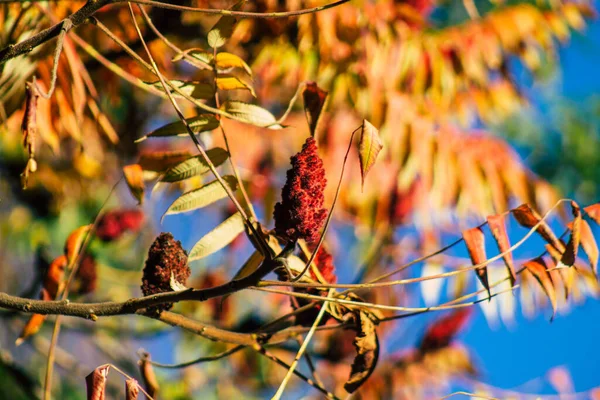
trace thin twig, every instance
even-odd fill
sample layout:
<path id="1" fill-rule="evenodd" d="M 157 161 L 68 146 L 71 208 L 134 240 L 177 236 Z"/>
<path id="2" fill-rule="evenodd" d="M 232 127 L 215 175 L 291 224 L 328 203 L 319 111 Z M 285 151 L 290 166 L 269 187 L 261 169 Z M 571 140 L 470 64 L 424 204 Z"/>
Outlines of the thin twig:
<path id="1" fill-rule="evenodd" d="M 298 363 L 301 358 L 314 334 L 315 330 L 319 324 L 325 313 L 329 303 L 325 301 L 304 341 L 298 351 L 286 375 L 281 383 L 279 388 L 271 400 L 279 400 L 283 394 L 288 383 L 293 373 L 296 368 Z M 329 297 L 334 293 L 333 289 L 330 289 L 327 297 Z"/>
<path id="2" fill-rule="evenodd" d="M 36 78 L 33 81 L 34 87 L 40 96 L 46 99 L 50 99 L 52 95 L 55 88 L 59 63 L 64 43 L 64 40 L 68 31 L 73 27 L 73 23 L 70 19 L 66 19 L 62 21 L 60 33 L 58 37 L 53 58 L 53 65 L 51 73 L 51 77 L 50 86 L 48 91 L 46 94 L 37 84 Z"/>
<path id="3" fill-rule="evenodd" d="M 246 348 L 247 347 L 243 345 L 239 345 L 230 349 L 217 354 L 212 356 L 208 356 L 200 357 L 196 359 L 187 362 L 176 364 L 165 364 L 154 361 L 149 359 L 145 360 L 150 364 L 159 368 L 172 369 L 176 369 L 185 368 L 197 364 L 201 363 L 214 361 L 219 360 L 235 353 Z"/>

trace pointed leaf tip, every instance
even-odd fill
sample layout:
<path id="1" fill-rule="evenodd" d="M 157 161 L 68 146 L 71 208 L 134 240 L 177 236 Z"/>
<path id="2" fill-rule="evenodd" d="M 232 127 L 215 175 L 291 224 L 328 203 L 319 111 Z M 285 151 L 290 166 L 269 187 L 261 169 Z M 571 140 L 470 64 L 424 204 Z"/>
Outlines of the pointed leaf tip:
<path id="1" fill-rule="evenodd" d="M 314 137 L 321 113 L 325 104 L 328 93 L 317 86 L 316 82 L 307 82 L 302 93 L 306 117 L 308 122 L 311 135 Z"/>
<path id="2" fill-rule="evenodd" d="M 359 145 L 359 157 L 361 169 L 361 175 L 362 185 L 364 188 L 364 183 L 366 176 L 375 163 L 378 155 L 383 148 L 383 144 L 379 135 L 379 131 L 367 120 L 364 120 L 361 128 L 361 135 Z"/>
<path id="3" fill-rule="evenodd" d="M 479 227 L 475 227 L 462 232 L 463 237 L 473 265 L 477 265 L 485 263 L 487 259 L 485 248 L 485 236 L 483 232 Z M 478 278 L 488 293 L 488 299 L 491 299 L 491 293 L 489 285 L 486 266 L 481 266 L 475 269 Z"/>

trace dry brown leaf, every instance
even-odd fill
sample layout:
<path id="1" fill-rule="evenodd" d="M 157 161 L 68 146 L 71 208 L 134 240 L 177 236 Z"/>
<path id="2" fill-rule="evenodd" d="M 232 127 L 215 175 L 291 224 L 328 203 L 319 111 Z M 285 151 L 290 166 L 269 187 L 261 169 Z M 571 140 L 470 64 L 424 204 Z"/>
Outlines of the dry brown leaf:
<path id="1" fill-rule="evenodd" d="M 581 238 L 581 232 L 582 214 L 580 208 L 576 203 L 572 201 L 571 203 L 572 211 L 574 219 L 570 225 L 571 234 L 570 239 L 563 254 L 561 259 L 561 263 L 570 267 L 574 264 L 577 257 L 578 250 Z"/>
<path id="2" fill-rule="evenodd" d="M 140 389 L 139 385 L 137 380 L 133 379 L 127 379 L 126 382 L 126 389 L 125 387 L 126 395 L 126 400 L 137 400 L 139 395 Z"/>
<path id="3" fill-rule="evenodd" d="M 150 355 L 146 353 L 142 359 L 138 363 L 140 368 L 140 372 L 142 376 L 146 392 L 153 398 L 155 398 L 156 394 L 159 390 L 159 385 L 155 375 L 154 370 L 152 366 L 149 362 L 150 358 Z"/>
<path id="4" fill-rule="evenodd" d="M 87 400 L 105 400 L 106 396 L 105 390 L 106 390 L 107 377 L 110 367 L 109 365 L 104 365 L 97 368 L 86 377 L 87 396 Z"/>
<path id="5" fill-rule="evenodd" d="M 556 291 L 550 273 L 548 272 L 546 263 L 543 258 L 539 257 L 537 258 L 526 262 L 524 266 L 537 280 L 546 294 L 552 306 L 553 312 L 553 319 L 556 312 L 557 306 Z"/>
<path id="6" fill-rule="evenodd" d="M 375 323 L 371 320 L 365 312 L 360 311 L 355 314 L 358 331 L 354 341 L 354 344 L 357 354 L 352 365 L 351 374 L 344 387 L 347 392 L 352 393 L 356 391 L 370 376 L 376 367 L 379 355 L 379 344 L 375 327 Z"/>
<path id="7" fill-rule="evenodd" d="M 540 222 L 541 218 L 538 213 L 527 204 L 523 204 L 515 209 L 511 210 L 513 215 L 519 224 L 526 228 L 530 229 Z M 564 250 L 564 246 L 557 238 L 550 227 L 546 222 L 542 222 L 536 231 L 550 244 L 562 253 Z"/>
<path id="8" fill-rule="evenodd" d="M 317 86 L 316 82 L 308 82 L 305 87 L 302 93 L 306 117 L 308 122 L 311 135 L 314 137 L 321 113 L 325 103 L 328 93 Z"/>

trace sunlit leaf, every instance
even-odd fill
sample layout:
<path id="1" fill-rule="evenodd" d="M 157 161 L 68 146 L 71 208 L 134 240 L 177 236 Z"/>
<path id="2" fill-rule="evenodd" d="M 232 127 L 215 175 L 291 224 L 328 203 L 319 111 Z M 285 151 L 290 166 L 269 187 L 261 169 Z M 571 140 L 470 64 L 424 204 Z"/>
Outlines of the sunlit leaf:
<path id="1" fill-rule="evenodd" d="M 514 267 L 513 256 L 512 252 L 508 252 L 511 246 L 505 223 L 505 217 L 502 215 L 494 215 L 487 218 L 488 226 L 497 244 L 498 248 L 501 253 L 507 253 L 502 256 L 510 277 L 511 282 L 511 286 L 514 286 L 516 279 L 516 275 Z"/>
<path id="2" fill-rule="evenodd" d="M 272 129 L 280 129 L 283 127 L 278 124 L 276 118 L 267 110 L 256 105 L 235 101 L 227 101 L 221 107 L 222 110 L 238 118 L 244 122 L 260 127 L 266 127 Z"/>
<path id="3" fill-rule="evenodd" d="M 215 92 L 215 88 L 212 84 L 200 82 L 192 81 L 170 80 L 169 82 L 182 93 L 193 98 L 206 100 L 214 98 Z M 164 89 L 160 81 L 158 81 L 147 83 L 156 89 L 163 91 Z M 183 97 L 178 92 L 168 86 L 170 89 L 174 97 Z"/>
<path id="4" fill-rule="evenodd" d="M 245 227 L 244 220 L 240 213 L 237 212 L 207 234 L 194 245 L 189 254 L 188 260 L 191 261 L 203 258 L 214 253 L 223 248 L 233 241 L 238 235 L 244 231 Z"/>
<path id="5" fill-rule="evenodd" d="M 485 236 L 482 230 L 478 227 L 466 230 L 462 232 L 463 238 L 467 247 L 473 265 L 484 264 L 487 260 L 485 248 Z M 476 273 L 483 286 L 487 291 L 489 296 L 491 296 L 487 274 L 487 267 L 483 266 L 476 269 Z"/>
<path id="6" fill-rule="evenodd" d="M 207 206 L 223 198 L 227 197 L 227 193 L 218 180 L 215 180 L 197 189 L 192 190 L 182 195 L 171 204 L 163 216 L 177 214 L 194 210 Z M 234 176 L 227 175 L 223 177 L 223 179 L 233 192 L 237 187 L 237 182 Z"/>
<path id="7" fill-rule="evenodd" d="M 302 93 L 303 97 L 305 114 L 308 122 L 311 135 L 314 137 L 318 122 L 327 97 L 328 93 L 317 86 L 316 82 L 308 82 L 305 87 Z"/>
<path id="8" fill-rule="evenodd" d="M 184 57 L 185 54 L 196 59 L 206 64 L 210 64 L 213 59 L 213 53 L 199 48 L 191 48 L 185 50 L 178 54 L 173 57 L 172 61 L 175 62 L 181 61 Z"/>
<path id="9" fill-rule="evenodd" d="M 541 218 L 538 213 L 533 210 L 528 204 L 523 204 L 516 209 L 510 210 L 519 224 L 526 228 L 530 229 L 540 222 Z M 560 251 L 563 251 L 563 246 L 559 241 L 548 224 L 546 222 L 542 222 L 536 231 L 550 244 Z"/>
<path id="10" fill-rule="evenodd" d="M 109 365 L 104 365 L 97 368 L 93 371 L 85 378 L 86 382 L 87 394 L 87 400 L 105 400 L 106 396 L 106 391 L 107 377 L 110 367 Z"/>
<path id="11" fill-rule="evenodd" d="M 16 339 L 15 344 L 16 346 L 20 346 L 27 338 L 35 334 L 39 331 L 43 324 L 46 318 L 46 315 L 38 314 L 33 314 L 27 322 L 18 338 Z"/>
<path id="12" fill-rule="evenodd" d="M 366 313 L 361 311 L 356 313 L 356 324 L 358 329 L 357 334 L 354 340 L 354 346 L 357 353 L 353 363 L 350 376 L 344 387 L 347 392 L 352 393 L 356 391 L 366 381 L 376 368 L 379 355 L 379 343 L 374 322 L 370 319 Z"/>
<path id="13" fill-rule="evenodd" d="M 581 238 L 581 232 L 582 214 L 579 206 L 575 202 L 571 202 L 572 211 L 574 218 L 573 222 L 570 224 L 571 234 L 570 239 L 562 256 L 561 263 L 567 266 L 571 266 L 575 263 Z"/>
<path id="14" fill-rule="evenodd" d="M 210 169 L 203 156 L 199 155 L 188 159 L 167 170 L 161 180 L 165 182 L 175 182 L 187 179 L 192 177 L 201 175 L 210 171 Z M 205 151 L 208 157 L 214 165 L 216 167 L 220 165 L 228 159 L 229 155 L 227 151 L 221 148 L 215 148 Z"/>
<path id="15" fill-rule="evenodd" d="M 251 92 L 252 96 L 256 97 L 256 94 L 251 84 L 243 81 L 239 78 L 235 76 L 229 75 L 220 75 L 216 78 L 216 82 L 218 89 L 223 90 L 248 90 Z"/>
<path id="16" fill-rule="evenodd" d="M 220 18 L 218 22 L 214 25 L 208 33 L 207 38 L 209 46 L 213 48 L 218 48 L 223 46 L 231 36 L 234 30 L 237 18 L 230 16 L 225 15 Z M 242 0 L 234 5 L 230 10 L 240 10 L 246 0 Z"/>
<path id="17" fill-rule="evenodd" d="M 124 177 L 132 195 L 137 200 L 139 204 L 143 204 L 143 199 L 145 186 L 144 185 L 143 172 L 142 167 L 138 164 L 131 164 L 133 165 L 128 165 L 123 168 Z"/>
<path id="18" fill-rule="evenodd" d="M 65 242 L 64 249 L 64 253 L 66 256 L 68 265 L 72 265 L 74 261 L 78 255 L 85 240 L 93 225 L 86 225 L 76 229 L 70 234 Z"/>
<path id="19" fill-rule="evenodd" d="M 374 164 L 379 153 L 383 149 L 383 144 L 379 135 L 379 131 L 369 122 L 364 119 L 361 129 L 361 134 L 359 144 L 359 157 L 361 168 L 361 180 L 363 188 L 364 186 L 364 182 L 368 173 Z"/>
<path id="20" fill-rule="evenodd" d="M 600 203 L 597 203 L 584 208 L 585 213 L 592 219 L 595 223 L 600 225 Z"/>
<path id="21" fill-rule="evenodd" d="M 552 306 L 553 312 L 553 317 L 556 312 L 557 306 L 557 301 L 555 288 L 550 274 L 547 270 L 547 266 L 545 261 L 541 258 L 536 258 L 525 263 L 524 267 L 534 276 L 539 283 L 546 294 Z"/>
<path id="22" fill-rule="evenodd" d="M 136 140 L 136 143 L 143 141 L 150 137 L 188 136 L 188 131 L 185 125 L 182 121 L 179 120 L 163 126 Z M 219 126 L 219 121 L 213 114 L 203 114 L 191 118 L 187 118 L 186 121 L 190 128 L 194 133 L 198 133 L 215 129 Z"/>
<path id="23" fill-rule="evenodd" d="M 229 53 L 223 52 L 219 52 L 216 57 L 215 64 L 219 71 L 226 71 L 233 68 L 240 68 L 244 70 L 249 76 L 252 76 L 252 71 L 248 65 L 243 59 L 236 55 Z"/>
<path id="24" fill-rule="evenodd" d="M 597 274 L 597 270 L 599 255 L 599 251 L 598 246 L 590 226 L 585 220 L 582 220 L 581 225 L 581 245 L 588 258 L 594 274 Z"/>
<path id="25" fill-rule="evenodd" d="M 65 271 L 68 265 L 68 261 L 66 255 L 61 255 L 56 257 L 49 266 L 43 279 L 42 284 L 43 288 L 48 296 L 48 300 L 54 300 L 57 296 L 61 289 L 63 283 Z"/>

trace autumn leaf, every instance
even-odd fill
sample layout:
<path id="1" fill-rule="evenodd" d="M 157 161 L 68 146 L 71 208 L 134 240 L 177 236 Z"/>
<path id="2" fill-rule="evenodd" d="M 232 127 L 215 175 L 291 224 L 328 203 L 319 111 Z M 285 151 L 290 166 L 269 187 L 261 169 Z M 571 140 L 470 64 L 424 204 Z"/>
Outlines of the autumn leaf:
<path id="1" fill-rule="evenodd" d="M 229 75 L 219 75 L 216 79 L 216 84 L 219 90 L 249 90 L 253 97 L 256 97 L 256 94 L 253 87 L 252 87 L 251 83 L 245 82 L 239 78 L 235 76 Z"/>
<path id="2" fill-rule="evenodd" d="M 65 243 L 64 248 L 64 253 L 67 258 L 67 265 L 73 265 L 73 263 L 77 257 L 85 240 L 87 236 L 91 231 L 92 225 L 85 225 L 74 230 L 68 237 Z"/>
<path id="3" fill-rule="evenodd" d="M 580 234 L 581 232 L 581 245 L 588 258 L 594 274 L 597 274 L 597 270 L 599 255 L 599 251 L 598 246 L 590 226 L 585 220 L 582 220 Z"/>
<path id="4" fill-rule="evenodd" d="M 571 234 L 570 239 L 563 254 L 561 259 L 561 263 L 565 265 L 570 267 L 574 264 L 577 257 L 578 250 L 581 238 L 581 234 L 582 214 L 580 208 L 576 203 L 572 201 L 571 203 L 572 211 L 574 219 L 570 225 Z"/>
<path id="5" fill-rule="evenodd" d="M 359 144 L 359 157 L 361 168 L 361 184 L 363 188 L 366 176 L 374 164 L 379 153 L 383 147 L 383 144 L 379 135 L 379 131 L 369 122 L 364 119 L 361 129 L 361 134 Z"/>
<path id="6" fill-rule="evenodd" d="M 252 75 L 252 71 L 248 65 L 243 59 L 236 55 L 229 53 L 225 52 L 221 52 L 216 55 L 215 63 L 216 67 L 219 72 L 226 72 L 231 69 L 235 68 L 239 68 L 243 70 L 251 77 Z"/>
<path id="7" fill-rule="evenodd" d="M 595 223 L 600 225 L 600 203 L 597 203 L 584 208 L 585 213 L 592 219 Z"/>
<path id="8" fill-rule="evenodd" d="M 552 306 L 553 312 L 553 319 L 557 309 L 557 304 L 556 293 L 553 281 L 551 276 L 547 269 L 547 265 L 543 258 L 539 257 L 525 263 L 524 266 L 536 279 L 546 294 Z"/>
<path id="9" fill-rule="evenodd" d="M 106 392 L 107 377 L 110 367 L 109 365 L 104 365 L 97 368 L 89 374 L 86 378 L 87 400 L 105 400 Z"/>
<path id="10" fill-rule="evenodd" d="M 497 244 L 498 248 L 501 253 L 505 253 L 502 257 L 507 268 L 511 282 L 511 286 L 514 286 L 516 281 L 516 276 L 513 259 L 513 254 L 509 250 L 511 246 L 507 232 L 505 222 L 505 217 L 502 215 L 494 215 L 492 216 L 488 216 L 487 220 L 488 226 Z"/>
<path id="11" fill-rule="evenodd" d="M 344 387 L 347 392 L 352 393 L 356 391 L 369 377 L 373 372 L 376 367 L 379 355 L 379 343 L 375 327 L 375 323 L 362 310 L 355 314 L 357 319 L 356 323 L 358 329 L 357 334 L 354 340 L 354 344 L 357 354 L 352 365 L 350 376 Z"/>
<path id="12" fill-rule="evenodd" d="M 27 322 L 18 338 L 16 339 L 15 344 L 16 346 L 20 346 L 26 339 L 35 334 L 39 331 L 43 324 L 46 318 L 46 315 L 38 314 L 33 314 Z"/>
<path id="13" fill-rule="evenodd" d="M 138 162 L 144 171 L 148 171 L 163 172 L 192 157 L 192 153 L 187 150 L 177 150 L 173 151 L 148 151 L 141 153 Z"/>
<path id="14" fill-rule="evenodd" d="M 131 164 L 133 165 L 128 165 L 123 168 L 124 177 L 132 195 L 137 200 L 140 205 L 143 203 L 144 189 L 143 172 L 142 167 L 138 164 Z"/>
<path id="15" fill-rule="evenodd" d="M 213 84 L 193 81 L 170 80 L 171 85 L 187 96 L 197 99 L 204 100 L 213 99 L 215 92 L 215 88 Z M 165 91 L 161 81 L 160 81 L 146 83 L 150 86 L 161 91 Z M 175 91 L 172 87 L 168 86 L 173 96 L 177 98 L 182 98 L 181 94 Z"/>
<path id="16" fill-rule="evenodd" d="M 61 289 L 64 277 L 65 271 L 68 265 L 68 260 L 66 255 L 60 255 L 54 259 L 48 268 L 44 277 L 42 284 L 48 295 L 48 300 L 54 300 L 57 296 Z"/>
<path id="17" fill-rule="evenodd" d="M 515 209 L 511 210 L 512 214 L 519 224 L 526 228 L 531 229 L 542 220 L 538 213 L 533 210 L 528 204 L 523 204 Z M 545 241 L 555 247 L 558 251 L 562 252 L 564 248 L 563 244 L 559 241 L 548 224 L 546 222 L 542 222 L 536 231 L 543 237 Z"/>
<path id="18" fill-rule="evenodd" d="M 487 260 L 485 249 L 485 236 L 483 232 L 479 227 L 475 227 L 462 232 L 463 238 L 467 247 L 473 265 L 484 264 Z M 476 273 L 483 286 L 487 290 L 489 298 L 491 298 L 491 294 L 488 281 L 487 272 L 487 266 L 484 266 L 476 268 Z"/>
<path id="19" fill-rule="evenodd" d="M 310 134 L 314 137 L 321 113 L 325 103 L 328 93 L 317 86 L 316 82 L 307 82 L 302 93 L 303 97 L 305 113 L 309 126 Z"/>
<path id="20" fill-rule="evenodd" d="M 424 353 L 442 348 L 448 346 L 458 333 L 463 329 L 471 314 L 471 310 L 468 308 L 462 308 L 464 309 L 459 309 L 444 317 L 436 321 L 427 328 L 419 346 L 420 353 Z"/>
<path id="21" fill-rule="evenodd" d="M 223 222 L 197 242 L 190 251 L 188 259 L 190 261 L 201 259 L 223 248 L 233 241 L 238 235 L 244 231 L 245 225 L 244 220 L 240 213 L 237 212 Z"/>
<path id="22" fill-rule="evenodd" d="M 277 121 L 275 117 L 267 110 L 257 105 L 245 103 L 237 101 L 227 101 L 221 105 L 220 109 L 236 117 L 242 121 L 259 127 L 263 127 L 271 129 L 281 129 L 282 127 Z"/>

